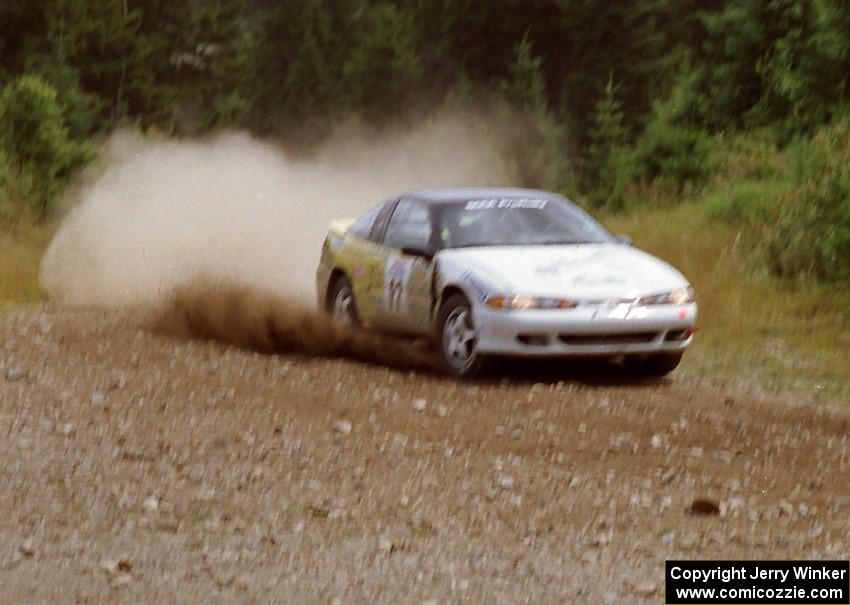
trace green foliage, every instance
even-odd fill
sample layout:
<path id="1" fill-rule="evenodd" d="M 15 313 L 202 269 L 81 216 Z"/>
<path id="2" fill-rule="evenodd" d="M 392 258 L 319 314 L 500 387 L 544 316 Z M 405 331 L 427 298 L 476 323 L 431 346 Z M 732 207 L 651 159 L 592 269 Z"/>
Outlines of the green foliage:
<path id="1" fill-rule="evenodd" d="M 605 204 L 611 207 L 618 207 L 622 202 L 625 187 L 633 176 L 629 164 L 630 154 L 626 146 L 629 133 L 624 123 L 624 112 L 618 99 L 613 79 L 609 77 L 603 96 L 598 101 L 594 110 L 588 150 L 588 172 L 594 184 L 590 186 L 592 201 L 598 205 Z"/>
<path id="2" fill-rule="evenodd" d="M 284 0 L 277 3 L 261 22 L 252 63 L 253 92 L 249 112 L 249 120 L 252 127 L 264 133 L 290 134 L 292 127 L 312 130 L 329 115 L 348 105 L 349 101 L 343 89 L 342 67 L 348 51 L 354 43 L 350 16 L 341 10 L 340 0 Z"/>
<path id="3" fill-rule="evenodd" d="M 683 47 L 690 41 L 682 36 L 689 31 L 689 21 L 703 5 L 689 0 L 653 0 L 646 2 L 607 2 L 595 0 L 577 0 L 559 3 L 560 13 L 557 21 L 559 34 L 547 39 L 548 44 L 537 47 L 551 59 L 547 81 L 560 95 L 571 131 L 581 149 L 586 151 L 594 113 L 609 78 L 616 82 L 617 97 L 624 109 L 624 123 L 630 132 L 638 132 L 650 117 L 655 100 L 666 96 L 668 84 L 683 56 Z"/>
<path id="4" fill-rule="evenodd" d="M 82 88 L 77 70 L 65 63 L 56 60 L 48 55 L 40 55 L 32 58 L 29 63 L 28 73 L 36 74 L 55 89 L 63 107 L 64 119 L 69 131 L 69 136 L 76 141 L 84 141 L 98 130 L 99 125 L 97 119 L 98 114 L 103 110 L 103 102 L 95 95 L 85 92 Z"/>
<path id="5" fill-rule="evenodd" d="M 636 142 L 631 160 L 634 179 L 647 182 L 660 181 L 676 191 L 683 191 L 701 185 L 713 171 L 711 159 L 712 145 L 710 134 L 689 122 L 690 110 L 691 80 L 684 77 L 674 88 L 669 98 L 656 104 L 652 117 Z"/>
<path id="6" fill-rule="evenodd" d="M 742 227 L 752 242 L 760 242 L 769 236 L 782 201 L 787 199 L 794 186 L 790 175 L 786 156 L 771 139 L 769 131 L 753 132 L 732 137 L 715 137 L 711 162 L 715 174 L 704 195 L 704 204 L 708 216 L 734 226 Z"/>
<path id="7" fill-rule="evenodd" d="M 156 96 L 154 81 L 150 74 L 152 57 L 145 38 L 141 35 L 142 9 L 137 4 L 125 14 L 123 8 L 130 5 L 112 0 L 51 0 L 46 4 L 49 26 L 47 46 L 42 52 L 55 56 L 78 72 L 83 88 L 100 99 L 101 118 L 114 124 L 133 111 L 147 110 Z"/>
<path id="8" fill-rule="evenodd" d="M 650 0 L 629 3 L 600 0 L 504 0 L 493 3 L 468 0 L 6 0 L 0 3 L 0 86 L 4 86 L 0 141 L 0 203 L 32 206 L 43 216 L 65 180 L 86 158 L 88 141 L 127 124 L 173 133 L 196 134 L 215 128 L 248 126 L 261 133 L 315 142 L 346 116 L 357 115 L 377 124 L 441 107 L 481 107 L 494 112 L 512 143 L 521 183 L 555 189 L 611 209 L 644 205 L 705 190 L 711 215 L 744 227 L 770 250 L 771 267 L 781 275 L 811 275 L 823 280 L 842 281 L 846 215 L 843 128 L 850 118 L 850 4 L 844 0 Z"/>
<path id="9" fill-rule="evenodd" d="M 240 3 L 201 5 L 185 13 L 184 18 L 188 25 L 179 42 L 180 54 L 171 58 L 158 77 L 169 82 L 174 91 L 175 107 L 173 112 L 175 125 L 181 132 L 195 133 L 239 124 L 249 110 L 248 71 L 252 58 L 254 47 L 245 25 L 240 21 L 242 8 Z M 167 42 L 168 47 L 176 46 L 175 42 Z"/>
<path id="10" fill-rule="evenodd" d="M 714 131 L 770 126 L 780 139 L 787 142 L 797 134 L 812 132 L 832 118 L 837 109 L 847 103 L 848 83 L 844 76 L 850 67 L 850 5 L 842 0 L 742 0 L 734 2 L 725 2 L 720 11 L 704 13 L 702 19 L 708 35 L 698 52 L 700 68 L 693 70 L 698 76 L 697 95 L 691 99 L 699 124 Z"/>
<path id="11" fill-rule="evenodd" d="M 711 161 L 718 175 L 725 180 L 756 181 L 761 180 L 788 180 L 788 163 L 785 156 L 773 137 L 770 129 L 748 131 L 748 133 L 735 136 L 715 136 L 715 143 Z"/>
<path id="12" fill-rule="evenodd" d="M 88 105 L 96 111 L 100 128 L 110 127 L 126 122 L 138 122 L 144 127 L 153 125 L 167 131 L 173 130 L 178 115 L 195 130 L 239 119 L 245 108 L 243 89 L 250 45 L 241 22 L 241 4 L 197 4 L 189 0 L 45 0 L 48 33 L 45 40 L 34 42 L 49 69 L 43 74 L 60 89 L 72 79 L 77 80 Z M 72 119 L 72 129 L 78 128 Z"/>
<path id="13" fill-rule="evenodd" d="M 843 120 L 822 130 L 810 141 L 798 143 L 790 152 L 795 165 L 793 176 L 795 187 L 788 199 L 780 206 L 775 229 L 769 231 L 765 246 L 769 266 L 778 275 L 801 278 L 810 277 L 827 282 L 842 282 L 850 285 L 850 166 L 847 161 L 850 156 L 850 122 Z"/>
<path id="14" fill-rule="evenodd" d="M 787 197 L 790 189 L 789 182 L 778 179 L 766 179 L 764 180 L 732 180 L 708 193 L 705 198 L 705 208 L 710 217 L 719 219 L 731 225 L 745 226 L 755 231 L 759 237 L 770 237 L 767 231 L 775 218 L 781 201 Z"/>
<path id="15" fill-rule="evenodd" d="M 380 3 L 357 13 L 355 24 L 359 33 L 342 68 L 342 74 L 353 105 L 370 118 L 380 118 L 388 113 L 392 115 L 403 106 L 403 102 L 420 83 L 423 73 L 418 54 L 418 32 L 413 12 L 405 11 L 392 3 Z"/>
<path id="16" fill-rule="evenodd" d="M 9 84 L 0 95 L 0 147 L 6 154 L 6 187 L 14 187 L 21 197 L 29 199 L 34 211 L 41 217 L 46 216 L 50 204 L 55 198 L 71 171 L 85 161 L 87 154 L 86 147 L 72 141 L 65 123 L 63 107 L 59 103 L 55 89 L 36 76 L 26 75 Z"/>
<path id="17" fill-rule="evenodd" d="M 526 35 L 514 48 L 515 55 L 508 68 L 508 76 L 502 83 L 501 87 L 508 100 L 516 106 L 527 111 L 534 113 L 545 112 L 547 103 L 546 88 L 542 73 L 543 59 L 534 55 L 532 44 Z"/>

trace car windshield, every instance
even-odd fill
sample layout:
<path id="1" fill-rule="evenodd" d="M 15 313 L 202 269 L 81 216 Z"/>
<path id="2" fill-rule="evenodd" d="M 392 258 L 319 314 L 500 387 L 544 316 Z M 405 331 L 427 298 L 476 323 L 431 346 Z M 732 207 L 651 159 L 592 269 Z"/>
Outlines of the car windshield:
<path id="1" fill-rule="evenodd" d="M 437 219 L 441 248 L 451 248 L 487 246 L 546 245 L 562 245 L 612 242 L 616 239 L 601 225 L 584 212 L 567 202 L 556 199 L 520 198 L 477 199 L 440 205 L 437 210 Z"/>

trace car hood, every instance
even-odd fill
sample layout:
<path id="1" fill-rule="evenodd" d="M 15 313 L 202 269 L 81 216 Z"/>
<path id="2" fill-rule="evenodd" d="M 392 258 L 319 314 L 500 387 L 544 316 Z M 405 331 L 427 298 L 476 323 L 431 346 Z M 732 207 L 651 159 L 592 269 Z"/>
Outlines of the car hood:
<path id="1" fill-rule="evenodd" d="M 601 244 L 479 247 L 445 250 L 440 253 L 441 260 L 473 274 L 495 292 L 540 296 L 560 296 L 579 299 L 633 298 L 662 292 L 689 285 L 683 275 L 666 263 L 636 248 L 621 244 Z"/>

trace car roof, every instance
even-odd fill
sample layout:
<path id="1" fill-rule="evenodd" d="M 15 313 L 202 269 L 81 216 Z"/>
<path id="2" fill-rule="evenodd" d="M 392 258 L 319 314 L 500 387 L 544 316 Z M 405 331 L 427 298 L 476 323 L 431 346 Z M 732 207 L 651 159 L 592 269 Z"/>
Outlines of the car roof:
<path id="1" fill-rule="evenodd" d="M 481 199 L 500 198 L 524 198 L 543 199 L 565 201 L 563 196 L 550 192 L 535 189 L 498 187 L 491 187 L 487 188 L 454 188 L 413 191 L 403 194 L 402 198 L 419 200 L 431 204 L 437 204 L 459 202 Z"/>

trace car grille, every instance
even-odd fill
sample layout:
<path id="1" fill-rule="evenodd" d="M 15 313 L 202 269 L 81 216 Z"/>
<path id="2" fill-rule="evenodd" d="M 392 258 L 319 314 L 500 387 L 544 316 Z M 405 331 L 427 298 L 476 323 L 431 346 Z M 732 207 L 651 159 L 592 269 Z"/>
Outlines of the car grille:
<path id="1" fill-rule="evenodd" d="M 656 332 L 636 332 L 632 333 L 602 334 L 559 334 L 559 340 L 563 343 L 568 345 L 577 346 L 608 345 L 631 344 L 640 344 L 649 343 L 655 340 L 658 335 Z"/>

